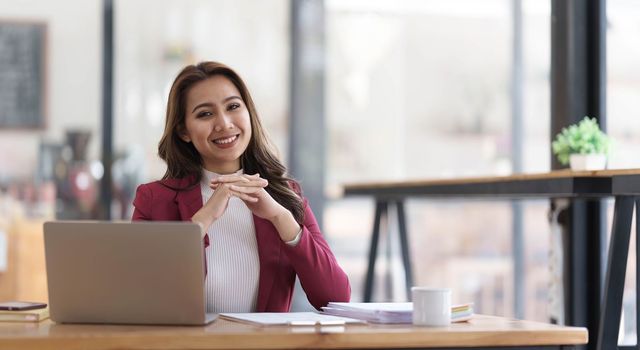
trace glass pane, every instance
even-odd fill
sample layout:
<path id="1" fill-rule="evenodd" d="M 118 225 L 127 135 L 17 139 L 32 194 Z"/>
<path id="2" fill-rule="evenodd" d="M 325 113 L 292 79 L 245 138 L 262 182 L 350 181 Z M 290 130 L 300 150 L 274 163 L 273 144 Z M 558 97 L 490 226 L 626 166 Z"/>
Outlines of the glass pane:
<path id="1" fill-rule="evenodd" d="M 361 300 L 369 236 L 373 220 L 373 204 L 371 200 L 356 198 L 338 199 L 340 186 L 347 182 L 508 174 L 512 171 L 511 118 L 512 10 L 510 1 L 456 1 L 327 1 L 327 82 L 328 156 L 327 187 L 333 199 L 327 205 L 325 224 L 351 278 L 354 300 Z M 507 202 L 416 200 L 409 201 L 407 210 L 415 284 L 454 287 L 454 302 L 475 301 L 478 312 L 503 315 L 513 315 L 513 265 L 511 243 L 511 205 Z M 525 171 L 546 171 L 549 167 L 549 2 L 525 1 L 523 8 L 524 78 L 524 118 L 523 163 Z M 548 233 L 546 221 L 547 202 L 531 202 L 524 206 L 525 215 L 527 318 L 546 320 Z M 397 243 L 394 238 L 379 248 L 375 300 L 405 300 L 400 258 L 397 253 Z M 393 253 L 385 258 L 388 245 Z"/>
<path id="2" fill-rule="evenodd" d="M 640 131 L 640 120 L 637 110 L 637 97 L 640 90 L 640 73 L 637 68 L 637 63 L 640 58 L 640 49 L 634 40 L 640 32 L 640 28 L 637 19 L 640 14 L 640 2 L 629 0 L 609 0 L 607 4 L 607 121 L 608 134 L 613 138 L 614 142 L 609 163 L 609 168 L 640 168 L 640 160 L 637 156 L 640 146 L 640 141 L 637 136 Z"/>

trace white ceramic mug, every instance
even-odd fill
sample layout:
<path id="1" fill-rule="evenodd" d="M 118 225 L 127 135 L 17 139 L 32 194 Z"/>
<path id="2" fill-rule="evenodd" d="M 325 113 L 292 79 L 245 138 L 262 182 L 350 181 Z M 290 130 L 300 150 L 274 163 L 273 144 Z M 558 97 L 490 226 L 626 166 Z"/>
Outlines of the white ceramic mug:
<path id="1" fill-rule="evenodd" d="M 412 287 L 413 315 L 413 324 L 424 326 L 448 326 L 451 322 L 451 289 L 447 288 Z"/>

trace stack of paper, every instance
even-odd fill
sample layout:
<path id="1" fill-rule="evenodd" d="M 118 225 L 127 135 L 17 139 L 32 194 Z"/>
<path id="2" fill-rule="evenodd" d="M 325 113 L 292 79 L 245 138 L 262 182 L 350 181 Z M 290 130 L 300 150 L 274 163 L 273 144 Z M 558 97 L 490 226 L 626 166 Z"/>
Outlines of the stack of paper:
<path id="1" fill-rule="evenodd" d="M 327 306 L 322 308 L 324 313 L 331 315 L 354 318 L 374 323 L 412 323 L 413 304 L 411 302 L 403 303 L 356 303 L 330 302 Z M 473 314 L 473 303 L 457 305 L 452 307 L 452 322 L 459 322 L 469 320 Z"/>
<path id="2" fill-rule="evenodd" d="M 49 307 L 44 308 L 31 310 L 17 311 L 10 311 L 0 310 L 0 322 L 38 322 L 48 318 L 49 316 Z"/>

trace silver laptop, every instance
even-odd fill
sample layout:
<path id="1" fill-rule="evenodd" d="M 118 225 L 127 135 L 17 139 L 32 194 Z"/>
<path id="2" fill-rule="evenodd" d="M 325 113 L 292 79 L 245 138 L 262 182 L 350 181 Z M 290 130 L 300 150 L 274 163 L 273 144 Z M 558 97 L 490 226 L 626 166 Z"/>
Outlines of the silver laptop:
<path id="1" fill-rule="evenodd" d="M 50 311 L 50 317 L 54 322 L 69 323 L 161 324 L 182 325 L 201 325 L 209 323 L 216 318 L 216 314 L 206 314 L 204 250 L 199 226 L 193 223 L 173 222 L 134 222 L 58 221 L 44 223 L 44 237 Z"/>

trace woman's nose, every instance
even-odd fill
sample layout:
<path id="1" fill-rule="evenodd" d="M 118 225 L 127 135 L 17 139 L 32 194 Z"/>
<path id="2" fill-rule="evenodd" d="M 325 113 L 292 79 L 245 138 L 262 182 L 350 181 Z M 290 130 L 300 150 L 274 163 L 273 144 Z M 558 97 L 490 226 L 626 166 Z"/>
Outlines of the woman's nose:
<path id="1" fill-rule="evenodd" d="M 219 118 L 215 118 L 215 122 L 214 129 L 216 132 L 220 132 L 224 130 L 233 128 L 233 124 L 230 119 L 228 115 L 222 113 Z"/>

